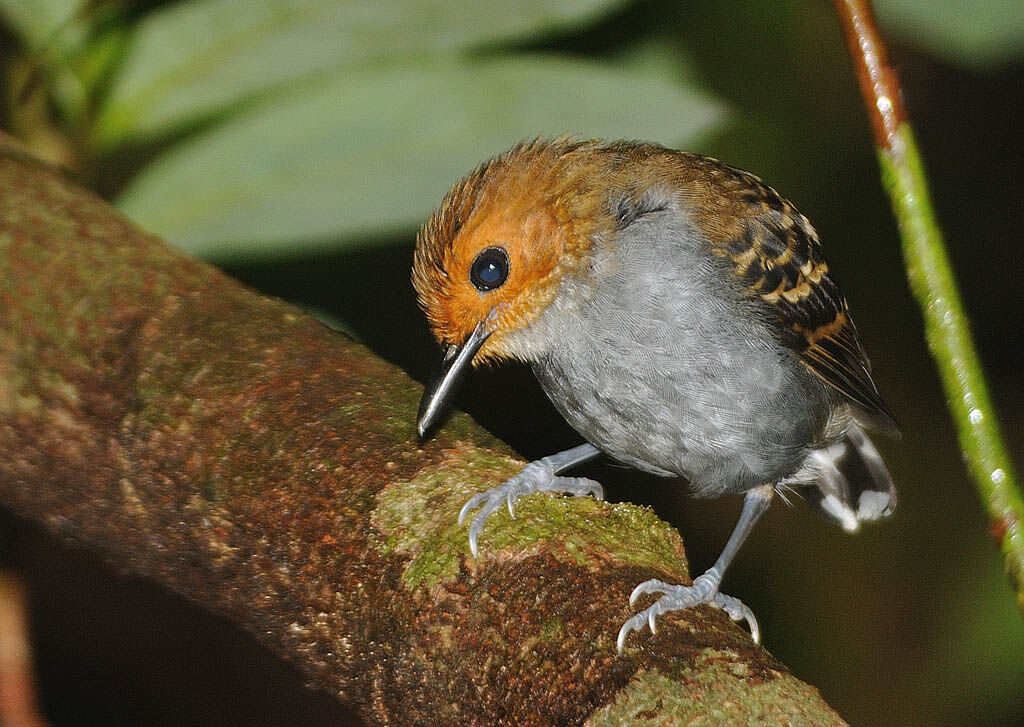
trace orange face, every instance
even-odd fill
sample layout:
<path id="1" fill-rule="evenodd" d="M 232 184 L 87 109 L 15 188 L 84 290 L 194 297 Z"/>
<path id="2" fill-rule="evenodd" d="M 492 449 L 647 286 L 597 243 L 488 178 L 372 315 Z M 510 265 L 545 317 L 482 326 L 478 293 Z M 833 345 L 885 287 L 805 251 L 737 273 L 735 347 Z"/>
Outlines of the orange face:
<path id="1" fill-rule="evenodd" d="M 413 282 L 433 332 L 442 344 L 461 345 L 480 322 L 486 320 L 490 336 L 474 360 L 479 361 L 507 356 L 502 340 L 504 333 L 528 325 L 553 299 L 564 270 L 579 264 L 580 250 L 586 237 L 577 221 L 580 217 L 571 206 L 581 197 L 571 185 L 572 177 L 554 169 L 565 159 L 563 146 L 535 144 L 517 148 L 479 168 L 457 184 L 419 232 L 413 270 Z"/>

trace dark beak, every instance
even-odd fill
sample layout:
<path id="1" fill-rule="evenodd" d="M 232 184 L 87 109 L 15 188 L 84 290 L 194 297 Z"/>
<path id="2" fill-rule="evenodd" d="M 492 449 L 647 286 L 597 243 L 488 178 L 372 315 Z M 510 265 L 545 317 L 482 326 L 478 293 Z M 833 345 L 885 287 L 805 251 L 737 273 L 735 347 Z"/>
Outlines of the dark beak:
<path id="1" fill-rule="evenodd" d="M 445 415 L 474 357 L 491 333 L 485 321 L 481 321 L 463 344 L 447 346 L 440 363 L 433 373 L 425 388 L 420 404 L 417 417 L 417 430 L 421 442 L 428 433 Z"/>

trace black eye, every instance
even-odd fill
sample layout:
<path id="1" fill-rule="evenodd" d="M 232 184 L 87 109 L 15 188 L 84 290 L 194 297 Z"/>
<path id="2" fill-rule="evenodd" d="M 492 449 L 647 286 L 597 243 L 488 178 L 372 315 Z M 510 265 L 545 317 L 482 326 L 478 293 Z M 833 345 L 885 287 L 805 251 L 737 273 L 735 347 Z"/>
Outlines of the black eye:
<path id="1" fill-rule="evenodd" d="M 499 287 L 506 281 L 509 271 L 509 262 L 507 254 L 502 247 L 489 247 L 480 252 L 472 263 L 470 270 L 470 280 L 479 291 L 488 291 Z"/>

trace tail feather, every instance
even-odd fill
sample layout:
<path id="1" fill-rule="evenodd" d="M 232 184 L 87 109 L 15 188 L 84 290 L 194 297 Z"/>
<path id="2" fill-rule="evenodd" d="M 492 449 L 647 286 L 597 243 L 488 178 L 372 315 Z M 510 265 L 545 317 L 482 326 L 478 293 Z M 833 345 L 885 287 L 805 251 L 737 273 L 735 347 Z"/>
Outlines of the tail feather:
<path id="1" fill-rule="evenodd" d="M 805 490 L 805 498 L 818 513 L 850 532 L 858 530 L 862 521 L 879 519 L 890 515 L 896 507 L 897 495 L 893 481 L 878 451 L 859 425 L 854 422 L 843 439 L 828 447 L 810 453 L 804 472 L 799 473 L 800 484 L 809 485 Z"/>

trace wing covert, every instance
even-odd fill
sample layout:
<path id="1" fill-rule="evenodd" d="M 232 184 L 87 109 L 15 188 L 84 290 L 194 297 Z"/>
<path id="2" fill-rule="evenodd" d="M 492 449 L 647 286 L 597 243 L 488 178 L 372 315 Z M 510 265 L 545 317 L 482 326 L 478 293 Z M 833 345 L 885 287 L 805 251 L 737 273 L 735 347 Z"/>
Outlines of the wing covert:
<path id="1" fill-rule="evenodd" d="M 750 295 L 758 298 L 776 312 L 781 323 L 780 333 L 783 343 L 798 353 L 803 363 L 816 375 L 869 412 L 881 415 L 895 426 L 895 417 L 883 401 L 870 375 L 870 364 L 862 347 L 844 295 L 832 278 L 817 235 L 810 223 L 794 206 L 755 176 L 737 169 L 728 168 L 734 184 L 726 184 L 743 210 L 740 223 L 731 228 L 732 239 L 712 241 L 715 251 L 733 263 L 735 272 Z"/>

